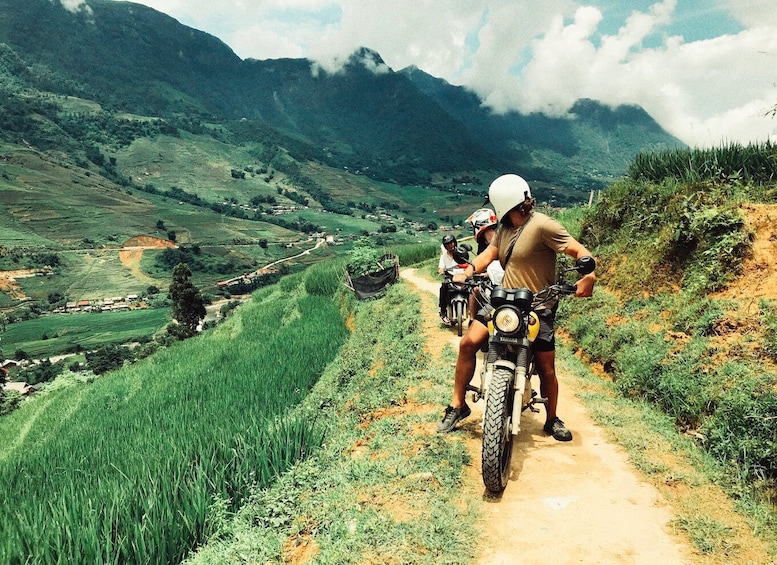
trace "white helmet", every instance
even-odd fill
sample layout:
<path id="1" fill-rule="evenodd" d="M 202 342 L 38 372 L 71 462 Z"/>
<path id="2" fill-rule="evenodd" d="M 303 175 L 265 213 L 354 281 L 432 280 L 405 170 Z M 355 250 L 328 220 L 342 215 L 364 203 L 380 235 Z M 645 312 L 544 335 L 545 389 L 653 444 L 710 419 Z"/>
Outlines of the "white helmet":
<path id="1" fill-rule="evenodd" d="M 473 235 L 476 242 L 478 239 L 487 228 L 497 225 L 498 221 L 497 217 L 494 211 L 488 208 L 482 208 L 477 210 L 466 219 L 470 222 L 473 228 Z"/>
<path id="2" fill-rule="evenodd" d="M 511 210 L 517 206 L 522 204 L 527 200 L 532 198 L 531 191 L 529 185 L 522 177 L 514 174 L 505 174 L 495 179 L 490 185 L 488 195 L 489 201 L 493 206 L 499 221 Z"/>

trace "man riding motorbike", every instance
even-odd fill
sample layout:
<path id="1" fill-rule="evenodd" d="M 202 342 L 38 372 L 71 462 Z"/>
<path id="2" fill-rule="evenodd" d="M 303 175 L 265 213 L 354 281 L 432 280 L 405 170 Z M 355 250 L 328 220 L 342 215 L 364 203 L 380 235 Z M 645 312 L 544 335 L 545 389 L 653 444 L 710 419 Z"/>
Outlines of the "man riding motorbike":
<path id="1" fill-rule="evenodd" d="M 442 238 L 441 252 L 438 267 L 438 274 L 445 276 L 446 272 L 450 269 L 454 269 L 458 267 L 458 263 L 453 257 L 452 251 L 457 247 L 457 241 L 455 237 L 449 234 Z M 439 296 L 439 301 L 440 317 L 444 325 L 450 325 L 451 321 L 447 314 L 447 308 L 449 300 L 449 285 L 447 280 L 444 280 L 440 287 Z"/>
<path id="2" fill-rule="evenodd" d="M 495 179 L 490 186 L 488 196 L 500 223 L 496 236 L 488 246 L 459 277 L 464 280 L 475 272 L 483 272 L 493 260 L 499 260 L 505 271 L 501 286 L 508 288 L 527 287 L 534 293 L 556 281 L 556 253 L 564 253 L 576 259 L 590 255 L 589 251 L 568 233 L 560 223 L 544 214 L 534 211 L 535 202 L 528 183 L 518 175 L 506 174 Z M 555 351 L 554 328 L 556 303 L 547 305 L 541 312 L 539 335 L 532 345 L 539 379 L 541 396 L 547 398 L 545 431 L 559 441 L 570 441 L 573 435 L 557 415 L 558 385 L 555 369 Z M 452 432 L 457 423 L 470 415 L 471 411 L 465 400 L 466 389 L 474 374 L 477 352 L 488 339 L 488 328 L 480 321 L 474 321 L 460 342 L 451 403 L 446 407 L 444 416 L 437 429 L 438 433 Z M 577 281 L 576 297 L 591 296 L 596 278 L 593 272 Z"/>

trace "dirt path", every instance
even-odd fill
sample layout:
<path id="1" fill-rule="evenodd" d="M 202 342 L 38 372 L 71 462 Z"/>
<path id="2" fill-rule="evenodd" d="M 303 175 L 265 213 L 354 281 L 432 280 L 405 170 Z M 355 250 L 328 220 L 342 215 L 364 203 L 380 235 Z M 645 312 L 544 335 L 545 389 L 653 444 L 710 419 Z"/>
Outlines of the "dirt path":
<path id="1" fill-rule="evenodd" d="M 534 415 L 524 427 L 514 448 L 510 482 L 501 498 L 488 497 L 482 484 L 480 464 L 482 400 L 473 406 L 473 415 L 462 425 L 462 431 L 471 453 L 472 463 L 468 484 L 486 500 L 485 522 L 500 524 L 500 536 L 492 538 L 485 537 L 479 563 L 489 565 L 526 563 L 671 564 L 698 563 L 694 550 L 686 539 L 672 533 L 668 524 L 672 517 L 671 509 L 656 489 L 642 479 L 631 466 L 623 449 L 607 440 L 602 430 L 596 426 L 567 384 L 568 376 L 559 370 L 560 393 L 559 413 L 575 436 L 572 442 L 560 443 L 545 435 L 542 429 L 544 412 Z M 455 332 L 437 324 L 436 301 L 439 285 L 417 275 L 412 268 L 400 272 L 404 279 L 424 291 L 424 319 L 433 321 L 425 326 L 431 349 L 449 343 L 456 349 L 459 340 Z"/>
<path id="2" fill-rule="evenodd" d="M 124 242 L 119 252 L 119 257 L 122 264 L 129 269 L 135 278 L 142 282 L 149 284 L 156 284 L 158 281 L 147 275 L 141 270 L 140 263 L 145 249 L 161 249 L 176 246 L 174 242 L 150 236 L 136 236 Z"/>

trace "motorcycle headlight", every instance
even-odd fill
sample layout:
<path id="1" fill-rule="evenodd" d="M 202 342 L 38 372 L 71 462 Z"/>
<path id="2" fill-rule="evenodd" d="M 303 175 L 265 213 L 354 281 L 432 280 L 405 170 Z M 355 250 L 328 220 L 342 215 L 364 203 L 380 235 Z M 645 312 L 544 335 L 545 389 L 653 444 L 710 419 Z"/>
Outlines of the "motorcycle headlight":
<path id="1" fill-rule="evenodd" d="M 515 333 L 520 328 L 522 319 L 520 313 L 516 310 L 512 308 L 501 308 L 496 311 L 493 320 L 495 328 L 501 333 L 510 334 Z"/>

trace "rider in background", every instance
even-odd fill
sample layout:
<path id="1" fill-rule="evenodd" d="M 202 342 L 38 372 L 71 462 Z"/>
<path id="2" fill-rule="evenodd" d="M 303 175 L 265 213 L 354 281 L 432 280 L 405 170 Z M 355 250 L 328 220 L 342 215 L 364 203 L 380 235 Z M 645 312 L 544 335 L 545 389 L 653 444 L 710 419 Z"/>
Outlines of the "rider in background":
<path id="1" fill-rule="evenodd" d="M 564 253 L 576 259 L 592 254 L 570 234 L 561 224 L 544 214 L 534 211 L 535 202 L 528 184 L 520 175 L 508 174 L 496 178 L 489 187 L 489 201 L 493 206 L 500 223 L 496 236 L 485 250 L 474 258 L 473 265 L 468 265 L 462 278 L 471 277 L 474 272 L 482 272 L 495 260 L 499 260 L 505 270 L 502 286 L 506 288 L 528 288 L 534 293 L 556 282 L 556 254 Z M 555 351 L 554 328 L 556 303 L 538 312 L 540 319 L 540 332 L 532 345 L 536 367 L 540 380 L 541 395 L 547 399 L 545 431 L 559 441 L 571 441 L 572 435 L 557 415 L 558 385 L 555 369 Z M 478 321 L 472 323 L 460 341 L 452 399 L 437 430 L 439 434 L 452 431 L 457 423 L 470 415 L 471 410 L 465 401 L 466 388 L 474 374 L 477 352 L 488 339 L 488 329 L 482 322 Z M 596 278 L 593 272 L 577 280 L 576 297 L 591 297 Z"/>
<path id="2" fill-rule="evenodd" d="M 495 237 L 498 220 L 495 212 L 488 208 L 482 208 L 475 211 L 467 220 L 473 226 L 473 237 L 477 245 L 477 254 L 482 253 Z M 484 308 L 489 309 L 488 296 L 482 296 L 481 287 L 473 287 L 470 296 L 470 324 L 477 318 L 480 310 Z M 504 273 L 500 263 L 496 259 L 486 269 L 492 284 L 496 286 L 500 284 Z"/>
<path id="3" fill-rule="evenodd" d="M 438 267 L 438 274 L 445 276 L 447 271 L 458 267 L 458 263 L 453 257 L 452 253 L 457 245 L 457 239 L 452 235 L 445 235 L 442 239 L 441 252 Z M 439 300 L 440 317 L 444 325 L 450 325 L 452 320 L 447 316 L 448 294 L 448 285 L 447 280 L 444 280 L 440 287 Z"/>

